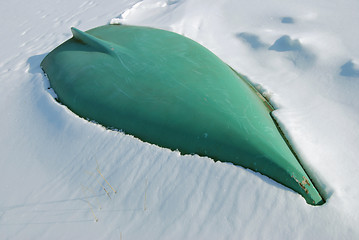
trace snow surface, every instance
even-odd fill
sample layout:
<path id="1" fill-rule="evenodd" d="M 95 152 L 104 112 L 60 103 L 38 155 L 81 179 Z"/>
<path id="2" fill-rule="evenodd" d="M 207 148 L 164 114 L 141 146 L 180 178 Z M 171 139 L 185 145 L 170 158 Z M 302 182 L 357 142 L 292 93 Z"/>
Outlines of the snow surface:
<path id="1" fill-rule="evenodd" d="M 0 87 L 0 239 L 309 239 L 359 239 L 359 188 L 356 181 L 359 168 L 359 103 L 357 96 L 359 89 L 359 1 L 321 0 L 259 1 L 230 0 L 214 1 L 183 0 L 63 1 L 25 1 L 13 0 L 0 2 L 1 34 Z M 253 83 L 277 108 L 274 115 L 299 154 L 305 167 L 327 198 L 326 205 L 315 207 L 308 205 L 300 195 L 259 174 L 230 164 L 215 162 L 208 158 L 188 155 L 182 156 L 178 153 L 149 144 L 119 132 L 109 130 L 80 118 L 54 100 L 48 81 L 38 66 L 46 54 L 71 36 L 70 26 L 84 30 L 110 23 L 117 23 L 150 26 L 177 32 L 193 39 L 205 46 L 238 71 L 248 76 Z M 116 195 L 99 173 L 96 161 L 102 175 L 117 192 Z"/>

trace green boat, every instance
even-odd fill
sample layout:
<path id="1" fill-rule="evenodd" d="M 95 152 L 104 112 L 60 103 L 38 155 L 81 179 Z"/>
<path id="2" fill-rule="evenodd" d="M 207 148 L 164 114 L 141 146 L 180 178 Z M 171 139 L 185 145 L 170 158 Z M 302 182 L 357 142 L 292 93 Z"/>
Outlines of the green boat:
<path id="1" fill-rule="evenodd" d="M 121 130 L 142 140 L 163 147 L 179 151 L 183 154 L 196 154 L 210 157 L 215 160 L 231 163 L 248 168 L 267 176 L 302 195 L 308 204 L 319 205 L 325 202 L 304 170 L 271 116 L 272 107 L 249 83 L 245 77 L 237 73 L 210 51 L 194 41 L 173 32 L 145 27 L 118 25 L 106 25 L 84 32 L 72 27 L 73 37 L 56 48 L 46 56 L 41 65 L 58 97 L 59 101 L 78 115 L 86 119 L 93 120 L 106 127 Z"/>

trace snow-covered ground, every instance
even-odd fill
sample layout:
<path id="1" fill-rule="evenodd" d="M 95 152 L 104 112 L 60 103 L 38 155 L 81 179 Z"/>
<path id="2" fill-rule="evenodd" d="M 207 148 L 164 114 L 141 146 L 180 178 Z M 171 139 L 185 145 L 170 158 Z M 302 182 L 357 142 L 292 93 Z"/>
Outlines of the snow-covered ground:
<path id="1" fill-rule="evenodd" d="M 316 0 L 265 1 L 259 0 L 206 0 L 144 0 L 44 1 L 25 1 L 14 0 L 0 2 L 0 53 L 0 239 L 305 239 L 359 239 L 359 188 L 356 181 L 359 168 L 359 101 L 356 96 L 359 92 L 359 2 L 355 0 Z M 174 31 L 196 40 L 219 56 L 225 62 L 249 78 L 277 108 L 275 116 L 302 159 L 303 163 L 327 198 L 326 205 L 315 207 L 308 205 L 300 195 L 257 173 L 232 165 L 197 156 L 182 156 L 178 153 L 149 144 L 122 133 L 108 130 L 78 117 L 52 98 L 48 81 L 38 66 L 46 54 L 71 36 L 70 26 L 85 30 L 109 23 L 113 19 L 124 24 L 143 25 Z"/>

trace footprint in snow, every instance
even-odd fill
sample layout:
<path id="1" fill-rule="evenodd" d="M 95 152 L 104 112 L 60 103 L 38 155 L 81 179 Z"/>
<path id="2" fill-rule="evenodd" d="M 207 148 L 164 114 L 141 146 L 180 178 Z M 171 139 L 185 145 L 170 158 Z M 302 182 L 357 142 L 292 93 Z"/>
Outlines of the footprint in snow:
<path id="1" fill-rule="evenodd" d="M 341 70 L 340 75 L 346 77 L 352 77 L 359 78 L 359 64 L 357 63 L 355 63 L 351 60 L 341 66 Z"/>
<path id="2" fill-rule="evenodd" d="M 281 19 L 281 23 L 286 24 L 294 24 L 295 21 L 294 20 L 292 17 L 282 17 Z"/>
<path id="3" fill-rule="evenodd" d="M 269 50 L 272 50 L 280 52 L 291 51 L 302 51 L 302 46 L 299 40 L 297 39 L 291 39 L 290 36 L 286 35 L 284 35 L 275 41 L 273 45 L 269 47 Z"/>
<path id="4" fill-rule="evenodd" d="M 250 45 L 250 47 L 257 50 L 257 49 L 266 48 L 268 47 L 268 45 L 262 42 L 258 36 L 254 34 L 245 32 L 241 32 L 241 33 L 236 34 L 236 37 L 243 41 L 244 42 Z"/>
<path id="5" fill-rule="evenodd" d="M 290 60 L 298 67 L 306 68 L 307 67 L 311 66 L 315 61 L 315 55 L 310 51 L 304 47 L 302 46 L 301 42 L 297 39 L 293 39 L 289 36 L 287 35 L 283 35 L 283 36 L 276 40 L 273 45 L 271 45 L 268 49 L 272 51 L 283 52 L 287 52 L 286 57 Z"/>

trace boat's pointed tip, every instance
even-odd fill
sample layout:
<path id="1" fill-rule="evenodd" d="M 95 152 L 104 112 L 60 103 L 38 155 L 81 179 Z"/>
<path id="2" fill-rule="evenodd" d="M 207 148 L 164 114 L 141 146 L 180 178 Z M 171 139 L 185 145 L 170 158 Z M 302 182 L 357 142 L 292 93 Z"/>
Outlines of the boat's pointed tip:
<path id="1" fill-rule="evenodd" d="M 292 189 L 296 191 L 302 195 L 308 204 L 315 206 L 319 206 L 324 204 L 325 200 L 323 196 L 316 187 L 312 181 L 306 174 L 301 178 L 303 179 L 296 178 L 292 173 L 291 177 L 296 183 L 296 189 Z"/>
<path id="2" fill-rule="evenodd" d="M 84 32 L 80 30 L 75 27 L 71 27 L 71 31 L 72 33 L 74 38 L 77 38 L 78 35 Z"/>

